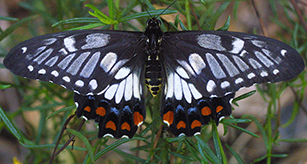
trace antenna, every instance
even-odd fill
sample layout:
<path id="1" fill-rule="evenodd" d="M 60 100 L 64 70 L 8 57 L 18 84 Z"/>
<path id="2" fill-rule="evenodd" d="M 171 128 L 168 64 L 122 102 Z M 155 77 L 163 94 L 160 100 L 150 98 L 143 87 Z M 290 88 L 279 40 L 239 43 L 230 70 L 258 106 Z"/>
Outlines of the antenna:
<path id="1" fill-rule="evenodd" d="M 154 18 L 156 18 L 161 15 L 168 9 L 176 2 L 178 1 L 176 0 L 175 0 L 165 9 L 156 17 Z"/>
<path id="2" fill-rule="evenodd" d="M 165 9 L 157 16 L 155 18 L 159 17 L 161 15 L 168 9 L 176 2 L 178 1 L 176 0 L 175 0 Z M 145 9 L 144 5 L 141 0 L 139 0 L 140 3 L 143 9 L 144 7 Z M 147 8 L 146 11 L 150 16 L 152 19 L 152 15 L 148 12 Z"/>
<path id="3" fill-rule="evenodd" d="M 147 9 L 145 9 L 144 5 L 141 0 L 139 0 L 139 1 L 141 5 L 143 9 L 144 8 L 151 18 L 152 18 L 152 15 L 149 13 Z"/>

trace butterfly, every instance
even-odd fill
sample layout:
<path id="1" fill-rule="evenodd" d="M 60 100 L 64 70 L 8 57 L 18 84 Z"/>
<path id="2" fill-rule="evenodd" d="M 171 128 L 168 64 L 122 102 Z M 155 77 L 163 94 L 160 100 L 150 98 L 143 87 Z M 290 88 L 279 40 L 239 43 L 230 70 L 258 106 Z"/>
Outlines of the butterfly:
<path id="1" fill-rule="evenodd" d="M 28 78 L 52 82 L 74 92 L 74 100 L 77 107 L 76 115 L 87 120 L 95 120 L 98 124 L 99 129 L 98 138 L 109 136 L 116 138 L 132 138 L 140 125 L 145 121 L 146 111 L 144 100 L 145 84 L 154 97 L 161 93 L 161 119 L 169 126 L 172 133 L 176 136 L 192 136 L 200 133 L 201 126 L 208 124 L 211 119 L 218 123 L 220 119 L 231 114 L 232 110 L 230 102 L 239 89 L 259 83 L 275 82 L 288 80 L 293 78 L 303 71 L 305 64 L 299 53 L 289 45 L 273 39 L 261 36 L 235 32 L 221 31 L 191 31 L 163 32 L 160 27 L 161 23 L 157 17 L 149 18 L 144 32 L 121 31 L 111 30 L 84 30 L 68 31 L 44 35 L 27 40 L 14 47 L 7 55 L 3 65 L 17 75 Z"/>

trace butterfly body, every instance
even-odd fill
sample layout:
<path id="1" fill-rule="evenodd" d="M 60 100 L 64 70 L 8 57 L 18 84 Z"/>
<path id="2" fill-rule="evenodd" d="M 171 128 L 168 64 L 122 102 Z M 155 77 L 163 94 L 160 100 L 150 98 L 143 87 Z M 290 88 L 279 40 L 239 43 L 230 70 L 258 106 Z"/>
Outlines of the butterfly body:
<path id="1" fill-rule="evenodd" d="M 4 60 L 4 65 L 14 73 L 21 76 L 55 83 L 75 92 L 74 99 L 77 107 L 76 116 L 95 120 L 99 127 L 98 137 L 111 136 L 116 138 L 127 137 L 131 138 L 146 118 L 146 110 L 144 100 L 144 82 L 155 97 L 160 91 L 161 95 L 161 117 L 164 123 L 168 124 L 174 136 L 183 135 L 191 136 L 200 133 L 201 125 L 206 125 L 211 120 L 215 120 L 217 124 L 221 118 L 231 114 L 231 107 L 230 102 L 236 91 L 244 87 L 248 87 L 256 83 L 274 82 L 292 79 L 304 69 L 304 62 L 296 50 L 280 41 L 260 36 L 234 32 L 220 31 L 196 31 L 162 32 L 160 28 L 160 21 L 153 17 L 147 23 L 146 32 L 137 32 L 102 30 L 89 30 L 69 31 L 45 35 L 28 40 L 18 45 L 12 49 Z"/>

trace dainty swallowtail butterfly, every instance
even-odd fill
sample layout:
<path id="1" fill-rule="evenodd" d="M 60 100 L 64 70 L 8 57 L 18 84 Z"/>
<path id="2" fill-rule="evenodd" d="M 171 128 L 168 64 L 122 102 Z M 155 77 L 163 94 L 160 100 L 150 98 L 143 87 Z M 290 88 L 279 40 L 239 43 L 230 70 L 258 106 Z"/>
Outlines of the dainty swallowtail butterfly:
<path id="1" fill-rule="evenodd" d="M 288 45 L 276 40 L 261 36 L 235 32 L 219 31 L 195 31 L 163 32 L 160 28 L 160 22 L 156 17 L 148 20 L 145 32 L 140 32 L 105 30 L 87 30 L 69 31 L 44 35 L 30 39 L 14 47 L 8 54 L 4 60 L 4 66 L 11 70 L 14 74 L 28 78 L 52 82 L 62 86 L 74 92 L 74 100 L 77 106 L 76 116 L 95 120 L 99 127 L 98 137 L 111 136 L 116 138 L 125 137 L 132 138 L 137 129 L 143 122 L 145 118 L 144 89 L 144 81 L 154 97 L 161 91 L 161 115 L 163 122 L 170 126 L 171 132 L 176 136 L 184 134 L 190 136 L 200 133 L 201 125 L 206 125 L 212 119 L 218 123 L 220 118 L 230 115 L 232 111 L 230 101 L 241 87 L 248 87 L 256 83 L 275 82 L 289 80 L 298 75 L 304 68 L 304 63 L 298 52 Z"/>

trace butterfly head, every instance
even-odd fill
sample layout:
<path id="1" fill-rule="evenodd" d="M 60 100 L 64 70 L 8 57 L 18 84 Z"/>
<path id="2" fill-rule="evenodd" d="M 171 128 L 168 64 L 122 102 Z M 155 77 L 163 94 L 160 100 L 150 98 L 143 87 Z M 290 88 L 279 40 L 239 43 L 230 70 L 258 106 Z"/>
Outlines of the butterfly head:
<path id="1" fill-rule="evenodd" d="M 158 19 L 154 17 L 152 18 L 147 21 L 147 29 L 152 30 L 160 30 L 161 21 Z"/>

